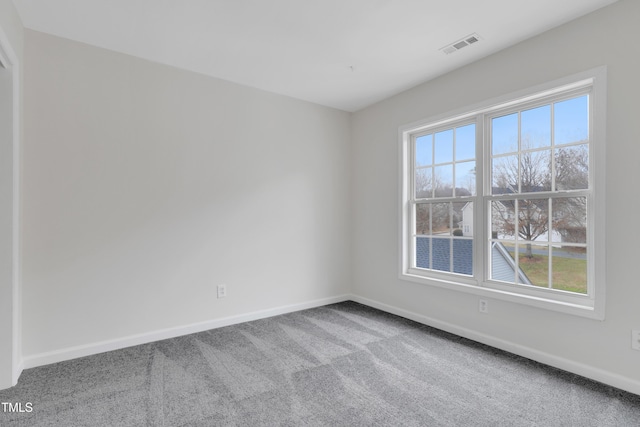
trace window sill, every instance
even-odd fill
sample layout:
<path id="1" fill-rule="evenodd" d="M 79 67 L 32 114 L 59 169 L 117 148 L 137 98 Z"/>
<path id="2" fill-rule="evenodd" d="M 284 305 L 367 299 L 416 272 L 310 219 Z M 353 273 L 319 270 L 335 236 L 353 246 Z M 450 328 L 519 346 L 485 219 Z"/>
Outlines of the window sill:
<path id="1" fill-rule="evenodd" d="M 586 296 L 576 295 L 573 301 L 563 301 L 547 297 L 541 292 L 537 295 L 511 291 L 507 289 L 497 289 L 493 283 L 481 283 L 470 279 L 458 281 L 438 275 L 428 277 L 410 272 L 403 272 L 398 276 L 402 280 L 474 295 L 481 297 L 505 301 L 581 317 L 597 320 L 604 320 L 604 308 L 594 306 L 594 300 Z"/>

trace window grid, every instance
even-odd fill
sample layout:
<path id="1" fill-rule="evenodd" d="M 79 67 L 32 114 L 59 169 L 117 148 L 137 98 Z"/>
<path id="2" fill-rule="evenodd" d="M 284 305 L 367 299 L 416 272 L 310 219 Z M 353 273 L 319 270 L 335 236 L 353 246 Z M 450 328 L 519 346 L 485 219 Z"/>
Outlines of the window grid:
<path id="1" fill-rule="evenodd" d="M 606 286 L 605 239 L 604 232 L 606 213 L 606 66 L 482 102 L 471 109 L 459 109 L 457 113 L 438 116 L 400 127 L 402 177 L 400 184 L 401 192 L 400 279 L 419 283 L 595 319 L 604 319 Z M 424 212 L 431 209 L 429 203 L 459 202 L 452 189 L 451 197 L 429 198 L 415 192 L 415 138 L 465 124 L 476 123 L 475 193 L 467 199 L 474 208 L 473 221 L 459 224 L 473 236 L 473 272 L 470 276 L 416 267 L 416 205 Z M 494 236 L 490 204 L 499 201 L 521 208 L 526 203 L 543 204 L 546 228 L 551 234 L 530 242 L 533 248 L 540 251 L 543 267 L 531 282 L 539 286 L 523 286 L 528 282 L 524 278 L 517 284 L 519 275 L 511 270 L 509 281 L 492 280 L 492 243 L 511 243 L 510 251 L 502 250 L 515 263 L 514 255 L 517 249 L 518 261 L 523 269 L 530 260 L 523 257 L 527 252 L 527 232 L 517 239 L 515 234 Z M 508 188 L 503 185 L 494 185 L 493 161 L 502 161 L 514 152 L 517 158 L 518 175 L 522 174 L 520 161 L 523 155 L 544 156 L 546 183 L 537 187 L 528 186 L 527 180 L 512 180 L 511 191 L 492 191 L 494 186 Z M 578 290 L 556 284 L 572 285 L 561 276 L 553 276 L 562 252 L 579 252 L 583 259 L 581 280 L 583 287 Z M 503 147 L 492 152 L 490 119 L 515 113 L 509 120 L 511 139 L 505 138 Z M 579 131 L 575 131 L 571 117 L 576 106 L 581 115 Z M 530 214 L 526 210 L 519 213 L 525 224 Z M 454 187 L 459 187 L 460 173 L 456 170 Z M 450 163 L 457 166 L 460 159 L 457 155 Z M 429 166 L 445 162 L 439 158 L 437 163 L 430 159 Z M 546 119 L 544 127 L 539 129 L 540 118 Z M 572 159 L 580 159 L 567 169 Z M 578 101 L 570 100 L 586 96 Z M 452 235 L 451 239 L 463 239 Z M 588 290 L 584 294 L 584 282 Z"/>
<path id="2" fill-rule="evenodd" d="M 550 235 L 557 231 L 554 227 L 554 200 L 559 201 L 582 197 L 586 200 L 591 199 L 591 171 L 588 169 L 586 188 L 564 190 L 560 188 L 557 161 L 563 150 L 585 149 L 590 158 L 591 123 L 589 114 L 587 138 L 556 144 L 555 108 L 558 103 L 586 96 L 589 112 L 591 108 L 590 87 L 569 93 L 524 104 L 488 114 L 483 112 L 474 117 L 478 134 L 484 137 L 485 142 L 480 141 L 482 149 L 479 160 L 488 162 L 484 172 L 478 163 L 478 152 L 474 158 L 458 158 L 456 145 L 458 141 L 457 129 L 469 124 L 469 120 L 448 123 L 446 127 L 442 126 L 413 134 L 411 141 L 411 172 L 410 223 L 414 225 L 410 243 L 409 266 L 414 269 L 427 270 L 434 273 L 455 274 L 454 255 L 456 239 L 474 241 L 473 237 L 452 235 L 455 228 L 453 203 L 466 202 L 489 207 L 482 213 L 478 213 L 479 223 L 474 216 L 474 223 L 483 224 L 485 215 L 491 231 L 491 206 L 493 201 L 512 200 L 515 207 L 515 235 L 511 238 L 502 236 L 498 238 L 487 232 L 486 247 L 480 241 L 472 243 L 478 249 L 473 249 L 473 271 L 468 275 L 476 280 L 479 276 L 484 276 L 483 282 L 492 281 L 491 245 L 495 243 L 512 243 L 515 267 L 513 281 L 505 284 L 520 286 L 527 284 L 519 279 L 521 257 L 526 251 L 527 244 L 533 246 L 546 255 L 546 281 L 543 286 L 555 293 L 568 292 L 554 288 L 554 258 L 557 250 L 572 248 L 588 250 L 589 242 L 555 241 Z M 546 240 L 527 240 L 519 235 L 521 209 L 525 201 L 544 200 L 547 208 Z M 448 272 L 435 266 L 433 261 L 434 239 L 440 238 L 434 232 L 433 223 L 434 205 L 447 202 L 449 211 L 449 230 L 443 238 L 448 238 L 449 261 Z M 496 154 L 492 153 L 492 119 L 511 114 L 517 114 L 517 144 L 515 148 Z M 523 113 L 548 106 L 548 143 L 530 142 L 523 144 Z M 503 194 L 494 191 L 494 160 L 517 158 L 517 184 Z M 420 205 L 428 206 L 429 217 L 428 264 L 419 266 L 416 257 L 418 238 L 426 236 L 416 231 L 416 212 Z M 458 165 L 466 162 L 473 162 L 478 173 L 475 184 L 478 191 L 472 192 L 473 196 L 459 196 L 460 186 Z M 535 186 L 523 179 L 527 172 L 522 168 L 533 167 L 525 162 L 532 162 L 525 156 L 538 156 L 537 161 L 549 164 L 542 170 L 547 177 L 547 184 Z M 436 135 L 447 130 L 452 132 L 451 161 L 438 161 Z M 450 182 L 451 190 L 450 196 L 444 196 L 439 191 L 436 174 L 439 166 L 451 166 Z M 429 138 L 431 162 L 418 164 L 416 157 L 417 138 Z M 426 192 L 419 193 L 416 187 L 416 175 L 421 170 L 428 171 L 432 184 Z M 592 295 L 593 284 L 587 281 L 586 295 Z M 474 230 L 474 236 L 480 237 L 485 233 L 481 230 Z M 477 268 L 478 254 L 484 266 Z M 460 229 L 467 230 L 468 226 L 459 225 Z"/>
<path id="3" fill-rule="evenodd" d="M 512 200 L 514 207 L 514 235 L 512 240 L 506 237 L 497 238 L 494 234 L 493 223 L 489 228 L 491 232 L 486 250 L 489 255 L 487 262 L 487 276 L 484 280 L 496 280 L 510 282 L 495 277 L 492 270 L 493 264 L 491 247 L 496 243 L 513 245 L 513 261 L 515 265 L 512 283 L 518 285 L 523 284 L 519 278 L 522 271 L 520 263 L 522 253 L 533 246 L 546 249 L 547 265 L 546 289 L 563 292 L 563 290 L 554 288 L 554 248 L 584 248 L 586 261 L 589 242 L 554 242 L 552 236 L 557 230 L 553 222 L 554 216 L 553 200 L 568 200 L 582 197 L 588 201 L 591 195 L 589 183 L 591 173 L 587 170 L 586 190 L 559 190 L 557 180 L 558 157 L 562 149 L 585 146 L 588 154 L 592 131 L 590 120 L 587 120 L 587 134 L 585 139 L 556 144 L 555 108 L 558 103 L 586 98 L 587 102 L 587 118 L 589 118 L 590 102 L 589 90 L 578 93 L 572 93 L 570 97 L 555 99 L 546 103 L 539 103 L 534 106 L 527 105 L 486 116 L 485 121 L 488 131 L 486 152 L 490 153 L 490 191 L 485 190 L 488 209 L 488 220 L 493 221 L 493 207 L 496 202 Z M 531 148 L 523 145 L 522 113 L 549 106 L 549 144 Z M 539 235 L 530 240 L 520 235 L 521 225 L 530 228 L 532 219 L 530 215 L 521 220 L 522 205 L 528 200 L 545 200 L 547 205 L 546 212 L 546 240 L 538 240 Z M 537 153 L 549 153 L 548 191 L 539 192 L 531 181 L 524 183 L 523 157 L 535 155 Z M 509 149 L 494 155 L 494 120 L 517 114 L 517 150 Z M 497 181 L 495 177 L 496 172 L 495 159 L 507 159 L 517 157 L 517 188 L 493 188 Z M 588 279 L 583 293 L 592 296 L 594 286 Z M 542 287 L 541 283 L 533 286 Z M 585 225 L 590 222 L 586 218 Z M 587 264 L 585 269 L 592 267 Z M 531 257 L 530 251 L 526 256 Z"/>
<path id="4" fill-rule="evenodd" d="M 471 130 L 472 139 L 471 144 L 475 153 L 476 123 L 467 120 L 454 123 L 422 133 L 413 135 L 411 147 L 412 168 L 411 191 L 412 195 L 411 206 L 411 215 L 412 231 L 411 235 L 412 247 L 410 263 L 411 267 L 450 274 L 460 274 L 456 269 L 454 257 L 456 250 L 456 240 L 470 241 L 470 253 L 473 258 L 473 237 L 458 236 L 454 235 L 456 214 L 453 209 L 454 204 L 463 204 L 475 202 L 475 196 L 461 195 L 461 185 L 458 165 L 465 164 L 473 162 L 474 170 L 477 157 L 458 153 L 459 133 L 460 129 L 467 128 Z M 451 181 L 445 184 L 451 184 L 450 195 L 444 196 L 444 192 L 438 193 L 436 172 L 438 167 L 451 166 Z M 434 241 L 448 239 L 448 263 L 446 271 L 443 265 L 434 266 Z M 446 233 L 436 233 L 434 225 L 434 206 L 447 204 L 447 228 Z M 450 155 L 450 161 L 438 161 L 438 152 L 437 135 L 444 135 L 451 131 L 451 146 L 446 148 Z M 418 211 L 420 206 L 428 206 L 428 234 L 418 232 Z M 420 162 L 418 158 L 418 141 L 429 143 L 431 162 Z M 417 186 L 418 174 L 424 170 L 429 172 L 431 185 L 427 193 Z M 419 263 L 419 239 L 427 239 L 428 245 L 428 251 L 427 262 Z M 469 193 L 475 195 L 477 183 L 474 178 L 473 188 L 467 189 Z M 470 276 L 474 273 L 471 267 L 468 272 L 462 274 Z M 475 264 L 472 258 L 471 265 Z"/>
<path id="5" fill-rule="evenodd" d="M 417 242 L 417 238 L 427 238 L 429 251 L 428 265 L 419 266 L 416 248 L 417 243 L 414 243 L 413 255 L 411 261 L 412 268 L 418 268 L 439 271 L 456 274 L 472 275 L 472 266 L 469 273 L 464 273 L 456 272 L 455 260 L 453 255 L 455 252 L 455 241 L 473 241 L 473 237 L 465 236 L 457 236 L 453 234 L 453 230 L 461 228 L 456 228 L 454 220 L 455 216 L 453 207 L 453 203 L 460 204 L 474 203 L 472 198 L 464 197 L 466 198 L 449 198 L 446 200 L 437 199 L 428 201 L 413 202 L 413 218 L 416 218 L 412 222 L 414 225 L 412 236 L 412 241 Z M 449 255 L 448 270 L 438 269 L 433 266 L 434 239 L 448 239 Z M 447 204 L 449 233 L 440 235 L 434 233 L 434 226 L 433 222 L 434 212 L 433 206 Z M 419 206 L 428 206 L 428 229 L 426 233 L 420 233 L 417 224 L 417 212 Z M 472 258 L 471 264 L 473 267 L 474 261 Z"/>

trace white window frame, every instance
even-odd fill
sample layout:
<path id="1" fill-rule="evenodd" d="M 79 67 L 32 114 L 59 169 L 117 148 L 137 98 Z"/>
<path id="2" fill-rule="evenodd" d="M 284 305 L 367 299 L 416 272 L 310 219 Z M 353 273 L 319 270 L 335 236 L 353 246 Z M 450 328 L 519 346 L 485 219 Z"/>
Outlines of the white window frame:
<path id="1" fill-rule="evenodd" d="M 603 66 L 527 89 L 506 95 L 472 106 L 399 127 L 400 151 L 400 246 L 399 251 L 400 279 L 523 304 L 600 320 L 604 319 L 606 284 L 605 218 L 606 210 L 605 190 L 606 182 L 606 67 Z M 578 96 L 589 93 L 590 106 L 589 111 L 589 189 L 575 194 L 587 197 L 587 263 L 588 290 L 587 295 L 489 280 L 489 250 L 490 218 L 488 212 L 490 201 L 496 198 L 490 194 L 491 181 L 484 176 L 490 171 L 491 157 L 488 151 L 490 138 L 488 124 L 491 118 L 514 110 L 556 101 L 563 97 Z M 414 179 L 413 179 L 415 136 L 476 121 L 476 196 L 472 197 L 474 204 L 474 259 L 472 276 L 416 268 L 412 268 L 415 247 L 413 232 Z M 568 195 L 560 192 L 547 192 L 546 197 Z M 529 199 L 537 197 L 530 193 L 525 198 Z M 514 193 L 510 198 L 522 196 Z"/>

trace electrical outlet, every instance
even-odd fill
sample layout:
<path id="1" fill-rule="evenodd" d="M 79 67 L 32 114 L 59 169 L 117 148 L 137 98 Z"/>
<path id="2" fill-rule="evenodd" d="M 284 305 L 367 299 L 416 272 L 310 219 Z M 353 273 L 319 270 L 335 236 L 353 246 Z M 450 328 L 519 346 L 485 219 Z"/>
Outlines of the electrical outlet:
<path id="1" fill-rule="evenodd" d="M 479 302 L 479 311 L 482 313 L 488 313 L 488 301 L 483 299 L 480 299 Z"/>
<path id="2" fill-rule="evenodd" d="M 636 350 L 640 350 L 640 330 L 633 330 L 632 333 L 632 349 Z"/>
<path id="3" fill-rule="evenodd" d="M 221 284 L 217 286 L 217 298 L 223 298 L 227 296 L 227 293 L 226 284 Z"/>

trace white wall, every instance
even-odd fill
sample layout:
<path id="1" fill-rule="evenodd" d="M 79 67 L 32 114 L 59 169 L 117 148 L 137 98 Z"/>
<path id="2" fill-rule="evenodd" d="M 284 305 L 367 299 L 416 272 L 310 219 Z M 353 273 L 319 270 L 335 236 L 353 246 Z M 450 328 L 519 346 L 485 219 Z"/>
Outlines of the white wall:
<path id="1" fill-rule="evenodd" d="M 349 195 L 350 114 L 27 30 L 25 36 L 24 247 L 24 353 L 26 358 L 138 334 L 346 294 L 350 289 Z M 216 300 L 216 284 L 228 285 L 228 297 Z"/>
<path id="2" fill-rule="evenodd" d="M 640 352 L 632 350 L 630 344 L 631 329 L 640 329 L 640 287 L 638 283 L 637 260 L 640 229 L 633 227 L 632 213 L 640 211 L 640 199 L 636 196 L 640 175 L 638 164 L 640 154 L 637 97 L 640 92 L 640 51 L 631 41 L 639 38 L 640 1 L 625 0 L 581 18 L 363 110 L 353 115 L 353 185 L 354 293 L 371 301 L 376 301 L 401 311 L 414 313 L 432 322 L 520 353 L 640 392 Z M 601 65 L 608 65 L 607 182 L 606 242 L 607 265 L 607 300 L 605 321 L 595 321 L 498 300 L 489 300 L 490 315 L 478 313 L 478 298 L 472 295 L 398 280 L 399 198 L 398 126 L 403 125 L 589 69 Z"/>
<path id="3" fill-rule="evenodd" d="M 19 137 L 19 119 L 16 108 L 20 103 L 19 85 L 20 81 L 20 67 L 22 58 L 23 31 L 21 22 L 12 2 L 8 0 L 0 0 L 0 56 L 4 58 L 6 68 L 0 67 L 0 389 L 8 387 L 14 384 L 20 372 L 20 352 L 19 331 L 20 327 L 19 280 L 19 258 L 17 236 L 17 208 L 19 204 L 17 183 L 19 171 L 18 146 L 15 139 Z"/>

